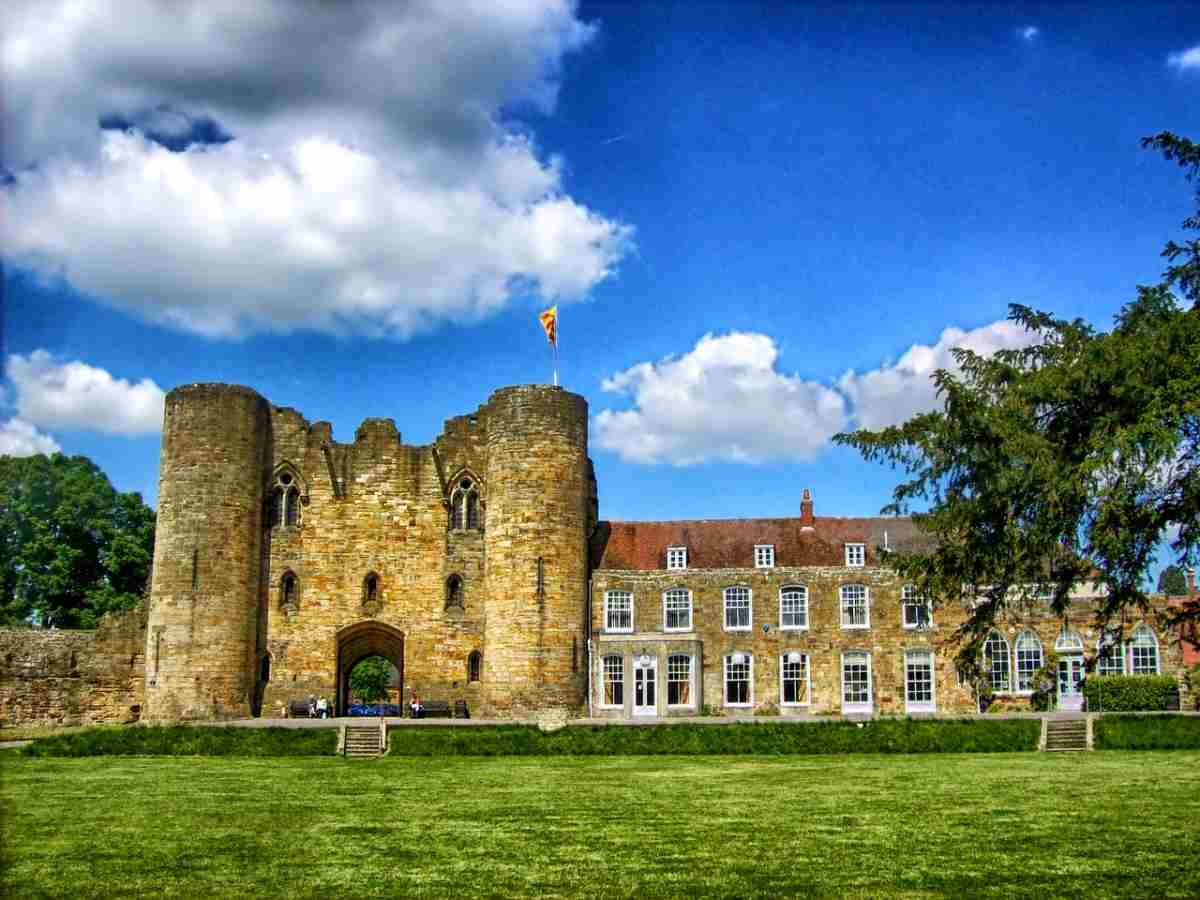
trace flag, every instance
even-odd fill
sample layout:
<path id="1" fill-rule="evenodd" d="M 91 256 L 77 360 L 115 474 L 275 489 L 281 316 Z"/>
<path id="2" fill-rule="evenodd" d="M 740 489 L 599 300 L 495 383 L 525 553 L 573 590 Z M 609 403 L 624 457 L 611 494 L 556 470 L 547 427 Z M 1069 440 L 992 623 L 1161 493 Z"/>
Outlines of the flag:
<path id="1" fill-rule="evenodd" d="M 551 345 L 557 346 L 557 306 L 554 306 L 540 313 L 539 319 L 545 331 L 548 340 Z"/>

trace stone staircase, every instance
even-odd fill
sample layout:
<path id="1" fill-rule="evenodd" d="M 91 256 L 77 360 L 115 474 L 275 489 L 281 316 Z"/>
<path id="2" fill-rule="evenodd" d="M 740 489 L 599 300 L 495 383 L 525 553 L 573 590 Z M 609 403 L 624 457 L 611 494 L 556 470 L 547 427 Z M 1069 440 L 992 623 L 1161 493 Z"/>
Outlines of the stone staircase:
<path id="1" fill-rule="evenodd" d="M 1071 751 L 1085 751 L 1089 749 L 1088 742 L 1088 724 L 1085 717 L 1065 719 L 1045 719 L 1043 749 L 1048 752 Z"/>
<path id="2" fill-rule="evenodd" d="M 345 756 L 351 758 L 375 758 L 382 755 L 382 730 L 378 724 L 362 726 L 346 725 L 343 746 Z"/>

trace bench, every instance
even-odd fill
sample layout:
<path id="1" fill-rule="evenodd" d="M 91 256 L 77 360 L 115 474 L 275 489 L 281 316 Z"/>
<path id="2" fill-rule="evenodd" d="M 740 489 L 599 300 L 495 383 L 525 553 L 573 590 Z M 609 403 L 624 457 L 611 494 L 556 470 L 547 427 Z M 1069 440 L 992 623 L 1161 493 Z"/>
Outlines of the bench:
<path id="1" fill-rule="evenodd" d="M 303 700 L 290 702 L 289 707 L 289 718 L 310 718 L 310 710 L 309 703 Z"/>
<path id="2" fill-rule="evenodd" d="M 420 718 L 441 717 L 453 717 L 453 713 L 449 702 L 438 700 L 423 700 Z"/>

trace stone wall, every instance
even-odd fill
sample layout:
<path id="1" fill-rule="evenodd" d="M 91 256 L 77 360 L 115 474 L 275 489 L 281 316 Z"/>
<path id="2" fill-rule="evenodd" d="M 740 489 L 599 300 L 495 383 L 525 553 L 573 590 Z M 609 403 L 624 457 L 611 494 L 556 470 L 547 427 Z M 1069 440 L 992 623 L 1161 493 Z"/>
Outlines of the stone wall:
<path id="1" fill-rule="evenodd" d="M 144 700 L 144 650 L 146 642 L 146 607 L 140 606 L 129 611 L 105 616 L 95 631 L 70 631 L 0 628 L 0 727 L 19 725 L 59 726 L 125 723 L 139 720 Z"/>
<path id="2" fill-rule="evenodd" d="M 657 715 L 697 715 L 706 704 L 712 712 L 737 715 L 778 711 L 784 715 L 840 714 L 842 654 L 855 651 L 870 653 L 873 712 L 905 715 L 905 655 L 912 651 L 932 651 L 934 663 L 934 698 L 937 712 L 975 712 L 977 702 L 969 685 L 960 684 L 954 660 L 958 648 L 953 635 L 964 618 L 963 610 L 946 607 L 936 609 L 929 628 L 905 628 L 902 621 L 901 583 L 890 570 L 879 567 L 748 568 L 690 571 L 597 571 L 592 580 L 592 698 L 594 715 L 605 717 L 633 716 L 634 665 L 646 656 L 657 662 Z M 784 654 L 795 651 L 808 655 L 810 702 L 786 707 L 781 702 L 780 665 Z M 739 652 L 753 657 L 751 703 L 747 708 L 724 703 L 724 658 Z M 674 653 L 693 655 L 698 670 L 693 677 L 691 704 L 670 708 L 666 702 L 668 657 Z M 1035 613 L 1027 617 L 1006 617 L 998 628 L 1011 646 L 1025 627 L 1033 629 L 1046 652 L 1052 651 L 1063 624 L 1054 616 Z M 805 585 L 808 590 L 808 627 L 800 631 L 780 628 L 780 589 L 787 585 Z M 839 588 L 844 584 L 866 585 L 869 598 L 869 628 L 842 628 Z M 724 628 L 724 588 L 741 585 L 751 589 L 751 629 L 733 632 Z M 692 629 L 666 632 L 663 593 L 678 586 L 692 591 Z M 612 589 L 633 594 L 633 632 L 609 633 L 604 622 L 605 594 Z M 603 706 L 602 658 L 613 654 L 624 660 L 625 696 L 619 709 Z M 1094 656 L 1099 635 L 1094 628 L 1092 603 L 1083 594 L 1072 604 L 1069 625 L 1080 634 L 1087 654 Z M 1179 641 L 1151 620 L 1159 642 L 1161 672 L 1178 675 L 1182 662 Z M 1027 704 L 1027 697 L 1013 692 L 998 699 Z M 1138 622 L 1129 622 L 1124 631 L 1127 640 Z"/>

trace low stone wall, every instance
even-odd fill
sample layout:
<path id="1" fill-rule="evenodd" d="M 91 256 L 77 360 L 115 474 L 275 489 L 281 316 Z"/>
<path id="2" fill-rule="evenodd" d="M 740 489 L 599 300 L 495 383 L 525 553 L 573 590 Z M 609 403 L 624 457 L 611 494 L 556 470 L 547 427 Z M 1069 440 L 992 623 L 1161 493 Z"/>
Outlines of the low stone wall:
<path id="1" fill-rule="evenodd" d="M 104 617 L 95 631 L 69 631 L 10 628 L 0 629 L 0 728 L 21 725 L 60 726 L 132 722 L 140 718 L 144 692 L 144 659 L 147 618 L 144 604 L 133 609 Z"/>

